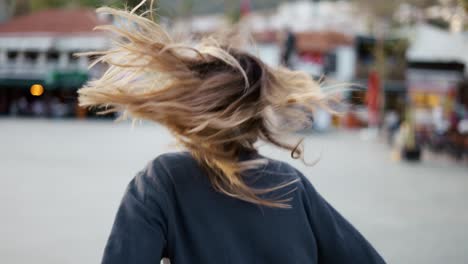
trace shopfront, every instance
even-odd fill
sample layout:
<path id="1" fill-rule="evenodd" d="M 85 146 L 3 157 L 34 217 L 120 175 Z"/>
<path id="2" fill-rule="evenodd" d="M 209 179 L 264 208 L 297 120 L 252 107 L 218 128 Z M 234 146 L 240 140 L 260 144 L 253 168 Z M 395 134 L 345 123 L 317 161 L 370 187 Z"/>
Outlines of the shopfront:
<path id="1" fill-rule="evenodd" d="M 407 120 L 412 123 L 418 144 L 422 146 L 427 146 L 436 151 L 453 152 L 453 154 L 458 155 L 463 151 L 463 141 L 457 128 L 460 117 L 460 99 L 463 95 L 461 89 L 464 84 L 464 71 L 465 65 L 457 62 L 418 62 L 414 61 L 409 63 L 407 74 L 407 80 L 408 92 L 407 101 L 409 108 Z"/>
<path id="2" fill-rule="evenodd" d="M 76 90 L 80 87 L 88 80 L 88 76 L 86 72 L 74 71 L 66 72 L 52 71 L 45 78 L 39 79 L 22 79 L 6 78 L 0 79 L 0 92 L 2 100 L 0 110 L 0 114 L 14 116 L 56 117 L 73 117 L 80 114 L 77 104 L 77 97 Z"/>

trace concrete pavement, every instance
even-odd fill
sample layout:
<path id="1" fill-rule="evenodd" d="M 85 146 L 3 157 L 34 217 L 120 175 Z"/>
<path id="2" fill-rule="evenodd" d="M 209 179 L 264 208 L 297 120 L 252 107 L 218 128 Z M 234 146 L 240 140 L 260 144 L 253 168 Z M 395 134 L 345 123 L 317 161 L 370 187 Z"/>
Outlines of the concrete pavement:
<path id="1" fill-rule="evenodd" d="M 0 119 L 0 263 L 17 264 L 24 263 L 65 264 L 98 263 L 120 199 L 127 183 L 148 161 L 163 152 L 174 150 L 170 145 L 172 140 L 167 131 L 158 126 L 145 124 L 132 129 L 128 123 L 118 124 L 107 121 L 76 121 L 30 120 Z M 386 145 L 373 141 L 362 141 L 358 132 L 340 132 L 307 137 L 306 143 L 307 159 L 312 160 L 320 156 L 320 162 L 312 167 L 307 167 L 297 161 L 291 161 L 289 153 L 267 146 L 261 147 L 261 152 L 270 157 L 290 161 L 306 174 L 322 195 L 358 228 L 374 245 L 389 263 L 445 263 L 468 263 L 468 167 L 449 163 L 424 162 L 420 164 L 395 163 L 391 161 Z"/>

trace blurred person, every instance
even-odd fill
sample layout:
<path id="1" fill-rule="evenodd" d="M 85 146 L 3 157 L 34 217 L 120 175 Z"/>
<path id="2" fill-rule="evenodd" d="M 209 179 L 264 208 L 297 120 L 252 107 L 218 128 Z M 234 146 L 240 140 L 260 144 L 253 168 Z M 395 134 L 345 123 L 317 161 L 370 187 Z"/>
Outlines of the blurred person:
<path id="1" fill-rule="evenodd" d="M 397 153 L 398 157 L 397 159 L 404 159 L 408 161 L 420 161 L 421 155 L 421 150 L 419 145 L 416 139 L 415 130 L 414 124 L 410 121 L 406 120 L 401 123 L 395 136 L 395 140 L 394 149 Z"/>
<path id="2" fill-rule="evenodd" d="M 444 110 L 442 106 L 437 106 L 432 109 L 432 120 L 434 127 L 435 131 L 438 135 L 442 135 L 446 133 L 449 130 L 450 126 L 450 122 L 445 119 L 444 114 Z"/>
<path id="3" fill-rule="evenodd" d="M 463 118 L 465 119 L 460 120 L 460 121 L 457 126 L 457 129 L 460 134 L 464 135 L 468 135 L 468 117 Z"/>
<path id="4" fill-rule="evenodd" d="M 457 160 L 462 160 L 464 153 L 464 146 L 465 136 L 460 132 L 459 125 L 461 120 L 460 119 L 456 112 L 452 112 L 450 115 L 450 127 L 447 132 L 448 142 L 448 150 L 452 157 L 453 157 Z"/>
<path id="5" fill-rule="evenodd" d="M 285 36 L 281 51 L 281 64 L 289 68 L 292 68 L 292 57 L 295 53 L 296 49 L 296 37 L 293 31 L 289 28 L 288 27 L 285 31 Z"/>
<path id="6" fill-rule="evenodd" d="M 18 114 L 21 115 L 29 115 L 30 111 L 29 110 L 29 104 L 27 99 L 23 96 L 19 98 L 17 102 L 17 106 Z"/>
<path id="7" fill-rule="evenodd" d="M 100 11 L 130 22 L 118 28 L 111 26 L 100 27 L 112 32 L 118 45 L 109 50 L 92 54 L 102 56 L 97 60 L 109 64 L 109 70 L 101 77 L 79 90 L 79 102 L 82 107 L 104 107 L 103 112 L 125 112 L 135 118 L 146 119 L 165 125 L 187 151 L 163 154 L 149 163 L 129 184 L 118 211 L 102 260 L 103 264 L 136 263 L 158 263 L 164 257 L 176 264 L 193 263 L 257 263 L 384 263 L 384 261 L 364 237 L 319 194 L 303 174 L 285 162 L 270 159 L 259 154 L 255 143 L 261 140 L 290 151 L 293 158 L 303 158 L 303 150 L 299 144 L 289 144 L 281 137 L 284 133 L 295 131 L 307 124 L 315 105 L 325 107 L 328 99 L 314 80 L 306 74 L 281 68 L 271 68 L 254 56 L 228 45 L 229 39 L 207 38 L 194 47 L 175 42 L 162 28 L 151 20 L 130 12 L 101 7 Z"/>
<path id="8" fill-rule="evenodd" d="M 65 117 L 68 113 L 68 108 L 66 104 L 60 101 L 62 100 L 58 99 L 60 98 L 54 97 L 50 100 L 49 106 L 50 104 L 50 115 L 54 118 L 60 118 Z"/>
<path id="9" fill-rule="evenodd" d="M 399 128 L 400 124 L 400 118 L 398 112 L 394 110 L 389 110 L 385 115 L 384 119 L 384 123 L 385 129 L 387 133 L 387 142 L 389 145 L 393 145 L 394 141 L 395 134 L 396 134 Z"/>
<path id="10" fill-rule="evenodd" d="M 31 111 L 34 116 L 42 117 L 46 115 L 47 111 L 47 109 L 45 103 L 41 100 L 34 100 L 31 105 Z"/>
<path id="11" fill-rule="evenodd" d="M 13 116 L 17 116 L 19 112 L 18 100 L 17 102 L 17 100 L 13 100 L 10 105 L 8 110 L 10 115 Z"/>

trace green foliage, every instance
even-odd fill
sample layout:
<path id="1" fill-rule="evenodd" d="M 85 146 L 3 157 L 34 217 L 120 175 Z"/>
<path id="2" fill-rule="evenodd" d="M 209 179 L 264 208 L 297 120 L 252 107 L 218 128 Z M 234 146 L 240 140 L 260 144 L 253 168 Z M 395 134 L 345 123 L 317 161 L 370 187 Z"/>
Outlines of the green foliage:
<path id="1" fill-rule="evenodd" d="M 377 17 L 385 19 L 389 19 L 393 14 L 402 1 L 400 0 L 393 1 L 377 0 L 355 0 L 359 8 L 363 9 L 365 11 L 369 12 L 373 15 Z"/>
<path id="2" fill-rule="evenodd" d="M 192 13 L 194 6 L 194 0 L 183 0 L 180 7 L 181 13 L 184 16 L 190 16 Z"/>
<path id="3" fill-rule="evenodd" d="M 397 9 L 401 4 L 405 3 L 421 8 L 427 7 L 439 4 L 441 0 L 394 0 L 390 1 L 386 0 L 354 0 L 358 5 L 361 9 L 368 11 L 377 17 L 386 19 L 390 20 Z M 468 2 L 468 0 L 459 0 L 461 1 Z"/>
<path id="4" fill-rule="evenodd" d="M 11 9 L 11 11 L 10 12 L 15 15 L 22 15 L 28 13 L 30 10 L 30 6 L 28 1 L 26 0 L 11 0 L 9 4 Z"/>
<path id="5" fill-rule="evenodd" d="M 240 8 L 232 8 L 234 9 L 227 10 L 225 15 L 226 15 L 231 23 L 236 23 L 240 20 L 241 16 L 241 13 Z"/>
<path id="6" fill-rule="evenodd" d="M 105 4 L 105 1 L 91 0 L 82 0 L 78 1 L 75 2 L 78 2 L 80 6 L 95 7 L 101 6 Z"/>
<path id="7" fill-rule="evenodd" d="M 111 1 L 107 1 L 106 5 L 108 5 L 120 8 L 128 8 L 130 9 L 138 5 L 141 1 L 142 0 L 109 0 Z M 144 5 L 144 6 L 149 7 L 150 5 L 150 1 L 147 1 Z M 104 5 L 105 4 L 101 3 L 100 5 Z M 101 2 L 103 1 L 99 1 Z M 156 0 L 155 2 L 157 2 Z"/>
<path id="8" fill-rule="evenodd" d="M 23 2 L 30 2 L 25 4 L 29 7 L 27 9 L 30 11 L 35 11 L 50 8 L 60 8 L 74 6 L 93 7 L 93 8 L 101 6 L 108 5 L 118 7 L 126 7 L 131 8 L 137 5 L 142 1 L 138 0 L 128 0 L 124 1 L 120 0 L 31 0 Z M 20 0 L 16 2 L 21 2 Z M 149 2 L 147 5 L 149 6 Z"/>
<path id="9" fill-rule="evenodd" d="M 467 13 L 468 13 L 468 0 L 459 0 L 462 5 Z"/>
<path id="10" fill-rule="evenodd" d="M 235 23 L 239 21 L 241 17 L 241 12 L 240 5 L 239 1 L 233 1 L 225 0 L 224 3 L 224 11 L 225 15 L 231 23 Z"/>
<path id="11" fill-rule="evenodd" d="M 54 8 L 61 7 L 66 4 L 66 1 L 60 0 L 31 0 L 30 3 L 30 7 L 31 11 L 34 11 L 49 8 Z"/>

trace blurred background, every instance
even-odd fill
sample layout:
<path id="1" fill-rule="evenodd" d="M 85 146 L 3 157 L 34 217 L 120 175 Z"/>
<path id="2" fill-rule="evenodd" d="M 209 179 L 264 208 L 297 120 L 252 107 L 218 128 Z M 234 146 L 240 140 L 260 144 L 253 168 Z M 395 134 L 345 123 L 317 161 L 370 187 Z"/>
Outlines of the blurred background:
<path id="1" fill-rule="evenodd" d="M 290 159 L 288 153 L 269 146 L 261 146 L 260 151 L 265 155 L 290 162 L 301 169 L 325 197 L 366 236 L 389 263 L 468 263 L 468 98 L 468 0 L 350 0 L 346 1 L 304 0 L 155 0 L 158 15 L 154 18 L 175 36 L 197 38 L 240 24 L 241 32 L 252 35 L 252 42 L 245 47 L 273 66 L 280 65 L 305 72 L 327 84 L 348 83 L 351 89 L 340 94 L 347 105 L 340 116 L 318 109 L 314 114 L 314 125 L 298 133 L 306 138 L 306 159 L 320 161 L 311 168 Z M 133 126 L 128 122 L 113 123 L 114 116 L 101 116 L 77 106 L 77 90 L 89 80 L 99 77 L 106 69 L 106 65 L 99 64 L 88 70 L 92 57 L 75 57 L 74 53 L 111 48 L 108 36 L 92 29 L 98 25 L 123 22 L 109 16 L 96 14 L 93 8 L 104 5 L 132 8 L 141 1 L 45 0 L 0 0 L 0 263 L 95 263 L 99 262 L 118 205 L 127 183 L 149 161 L 161 153 L 175 150 L 171 144 L 174 140 L 166 130 L 158 125 L 144 122 Z"/>

